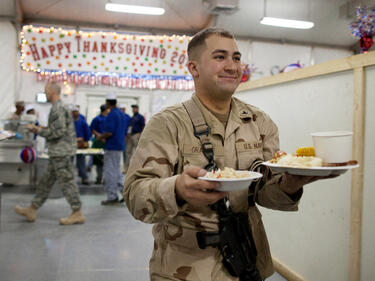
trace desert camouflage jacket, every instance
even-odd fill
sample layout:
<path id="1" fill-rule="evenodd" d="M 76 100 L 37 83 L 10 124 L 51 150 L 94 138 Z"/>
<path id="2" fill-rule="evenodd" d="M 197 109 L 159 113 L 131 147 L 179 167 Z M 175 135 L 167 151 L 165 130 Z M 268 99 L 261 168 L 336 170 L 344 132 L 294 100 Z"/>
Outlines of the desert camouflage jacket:
<path id="1" fill-rule="evenodd" d="M 135 218 L 144 222 L 153 224 L 154 246 L 153 253 L 150 263 L 150 280 L 192 280 L 197 281 L 222 280 L 238 280 L 228 274 L 222 264 L 219 250 L 215 248 L 199 249 L 196 239 L 196 231 L 218 231 L 218 215 L 208 207 L 197 208 L 187 204 L 180 207 L 176 204 L 175 192 L 175 183 L 177 175 L 190 165 L 204 167 L 208 162 L 201 150 L 201 142 L 194 136 L 192 123 L 183 105 L 177 105 L 165 109 L 151 118 L 143 132 L 135 154 L 132 159 L 125 182 L 124 195 L 127 207 Z M 250 169 L 255 160 L 269 160 L 279 148 L 278 129 L 269 116 L 257 108 L 246 104 L 232 97 L 231 110 L 226 129 L 220 121 L 203 106 L 195 94 L 192 98 L 198 106 L 211 130 L 211 141 L 214 147 L 214 156 L 219 168 L 229 167 L 242 170 Z M 274 175 L 269 171 L 252 191 L 243 190 L 229 192 L 229 199 L 233 210 L 237 212 L 242 211 L 248 213 L 255 242 L 258 250 L 257 265 L 264 279 L 273 273 L 273 266 L 266 235 L 258 208 L 248 204 L 248 195 L 251 191 L 256 193 L 255 199 L 256 203 L 267 208 L 291 211 L 297 210 L 298 200 L 294 201 L 278 188 L 281 175 Z"/>

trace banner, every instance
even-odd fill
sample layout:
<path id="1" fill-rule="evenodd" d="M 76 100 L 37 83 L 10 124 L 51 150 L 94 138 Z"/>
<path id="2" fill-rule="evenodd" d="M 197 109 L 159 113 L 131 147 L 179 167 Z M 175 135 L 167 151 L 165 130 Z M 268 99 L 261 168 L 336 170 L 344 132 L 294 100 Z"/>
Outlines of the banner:
<path id="1" fill-rule="evenodd" d="M 190 37 L 184 36 L 171 36 L 135 35 L 112 32 L 94 31 L 81 31 L 50 27 L 36 27 L 29 25 L 23 27 L 21 35 L 22 51 L 20 62 L 23 70 L 37 72 L 39 81 L 53 79 L 60 81 L 73 81 L 77 84 L 84 84 L 95 85 L 102 84 L 120 87 L 154 88 L 183 89 L 190 90 L 194 87 L 192 79 L 188 72 L 186 65 L 188 60 L 187 55 L 187 47 Z"/>

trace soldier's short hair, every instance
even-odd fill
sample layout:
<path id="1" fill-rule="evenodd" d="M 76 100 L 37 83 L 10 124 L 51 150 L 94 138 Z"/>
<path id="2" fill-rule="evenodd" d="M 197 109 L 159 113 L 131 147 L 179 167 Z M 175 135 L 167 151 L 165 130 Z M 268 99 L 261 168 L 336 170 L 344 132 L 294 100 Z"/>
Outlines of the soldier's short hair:
<path id="1" fill-rule="evenodd" d="M 59 84 L 55 82 L 51 81 L 47 84 L 48 89 L 57 94 L 60 95 L 61 91 L 61 88 Z"/>
<path id="2" fill-rule="evenodd" d="M 215 35 L 222 36 L 222 37 L 234 39 L 234 36 L 228 31 L 224 29 L 220 28 L 207 28 L 196 33 L 190 41 L 187 48 L 188 56 L 189 60 L 197 59 L 197 55 L 201 52 L 197 51 L 201 48 L 200 47 L 204 45 L 206 39 L 210 36 Z"/>

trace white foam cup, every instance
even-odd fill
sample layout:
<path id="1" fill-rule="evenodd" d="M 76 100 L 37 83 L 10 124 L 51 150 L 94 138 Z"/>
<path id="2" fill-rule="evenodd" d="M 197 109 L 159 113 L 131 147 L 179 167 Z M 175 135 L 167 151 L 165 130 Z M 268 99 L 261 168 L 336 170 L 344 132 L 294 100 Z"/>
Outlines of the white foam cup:
<path id="1" fill-rule="evenodd" d="M 324 163 L 344 163 L 352 160 L 352 138 L 353 132 L 345 131 L 329 131 L 327 132 L 321 132 L 311 133 L 313 144 L 315 151 L 315 156 L 322 159 Z"/>

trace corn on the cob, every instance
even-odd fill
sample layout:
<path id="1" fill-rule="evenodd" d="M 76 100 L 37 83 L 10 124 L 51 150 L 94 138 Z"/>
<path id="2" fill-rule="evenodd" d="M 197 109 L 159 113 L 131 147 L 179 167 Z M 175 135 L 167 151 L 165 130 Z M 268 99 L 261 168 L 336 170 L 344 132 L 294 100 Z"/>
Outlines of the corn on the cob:
<path id="1" fill-rule="evenodd" d="M 296 150 L 297 157 L 298 156 L 315 156 L 315 152 L 314 147 L 301 147 Z"/>

